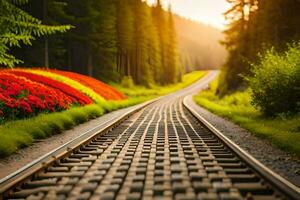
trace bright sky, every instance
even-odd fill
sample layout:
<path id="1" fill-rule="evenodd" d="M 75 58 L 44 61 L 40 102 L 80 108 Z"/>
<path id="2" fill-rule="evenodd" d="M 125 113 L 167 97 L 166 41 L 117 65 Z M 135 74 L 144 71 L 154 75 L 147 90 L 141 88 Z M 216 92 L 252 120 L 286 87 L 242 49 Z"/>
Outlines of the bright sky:
<path id="1" fill-rule="evenodd" d="M 170 3 L 171 3 L 173 12 L 178 14 L 184 17 L 188 18 L 208 24 L 223 29 L 225 25 L 225 20 L 223 16 L 223 13 L 228 10 L 229 6 L 229 4 L 225 1 L 227 0 L 161 0 L 164 5 L 166 6 Z M 151 4 L 152 4 L 156 2 L 156 0 L 146 0 Z"/>

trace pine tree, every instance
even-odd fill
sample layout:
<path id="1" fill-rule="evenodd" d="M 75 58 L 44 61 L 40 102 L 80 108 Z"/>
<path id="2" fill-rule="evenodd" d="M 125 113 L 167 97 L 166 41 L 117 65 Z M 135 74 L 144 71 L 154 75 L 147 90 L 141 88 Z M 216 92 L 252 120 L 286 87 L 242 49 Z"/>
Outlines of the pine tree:
<path id="1" fill-rule="evenodd" d="M 115 77 L 116 67 L 116 62 L 115 58 L 116 50 L 116 0 L 100 0 L 78 1 L 69 0 L 66 10 L 66 19 L 69 23 L 73 24 L 77 27 L 69 33 L 68 40 L 68 46 L 70 65 L 72 66 L 72 70 L 92 76 Z"/>
<path id="2" fill-rule="evenodd" d="M 166 69 L 168 76 L 166 77 L 168 83 L 175 83 L 182 80 L 181 79 L 182 73 L 181 68 L 179 65 L 179 57 L 177 43 L 177 39 L 175 27 L 174 25 L 173 14 L 171 10 L 171 7 L 169 7 L 168 15 L 167 32 L 168 30 L 167 43 L 167 64 Z"/>
<path id="3" fill-rule="evenodd" d="M 59 67 L 68 66 L 67 57 L 67 49 L 65 48 L 66 38 L 67 34 L 55 34 L 51 35 L 47 35 L 40 37 L 33 41 L 31 46 L 27 46 L 22 48 L 13 48 L 11 52 L 14 55 L 24 61 L 26 63 L 19 65 L 24 67 L 35 66 L 53 67 L 61 66 Z M 66 24 L 66 21 L 62 20 L 65 15 L 64 9 L 67 7 L 67 3 L 56 0 L 31 0 L 30 3 L 22 6 L 23 9 L 32 16 L 42 21 L 43 24 L 52 25 L 58 26 L 60 24 Z"/>
<path id="4" fill-rule="evenodd" d="M 71 28 L 70 26 L 54 26 L 42 25 L 42 21 L 33 17 L 18 7 L 27 3 L 27 0 L 20 0 L 16 1 L 6 0 L 0 0 L 0 6 L 1 10 L 0 15 L 0 65 L 12 67 L 16 64 L 22 62 L 9 53 L 9 50 L 13 47 L 19 47 L 23 44 L 27 45 L 31 45 L 32 40 L 39 36 L 43 35 L 52 34 L 58 32 L 65 32 Z"/>
<path id="5" fill-rule="evenodd" d="M 159 42 L 159 38 L 157 32 L 156 27 L 152 26 L 151 29 L 153 29 L 148 31 L 153 33 L 153 34 L 149 39 L 148 43 L 149 55 L 149 59 L 148 61 L 151 67 L 152 74 L 155 84 L 160 84 L 161 80 L 162 72 L 161 55 L 161 51 Z"/>
<path id="6" fill-rule="evenodd" d="M 296 0 L 276 0 L 271 2 L 266 0 L 259 0 L 258 3 L 257 22 L 256 22 L 258 29 L 256 33 L 260 35 L 259 39 L 261 44 L 263 44 L 265 48 L 275 47 L 279 51 L 284 51 L 287 47 L 286 43 L 294 42 L 300 39 L 300 6 L 300 2 Z"/>
<path id="7" fill-rule="evenodd" d="M 154 22 L 155 25 L 158 33 L 159 43 L 160 54 L 161 62 L 161 68 L 157 68 L 155 73 L 157 77 L 156 78 L 159 82 L 161 84 L 167 84 L 167 80 L 165 78 L 167 75 L 167 71 L 166 71 L 168 63 L 167 62 L 167 40 L 168 40 L 166 32 L 167 23 L 165 11 L 163 10 L 162 5 L 160 0 L 157 0 L 157 2 L 153 9 L 152 13 Z"/>
<path id="8" fill-rule="evenodd" d="M 224 14 L 230 22 L 229 28 L 225 31 L 226 37 L 224 43 L 229 53 L 228 59 L 222 70 L 219 86 L 219 94 L 223 95 L 228 92 L 233 91 L 245 84 L 241 75 L 251 75 L 251 67 L 250 63 L 255 63 L 258 59 L 258 54 L 261 53 L 272 47 L 279 51 L 285 51 L 289 45 L 286 44 L 300 40 L 300 11 L 300 2 L 296 0 L 278 0 L 274 1 L 262 0 L 228 0 L 228 2 L 232 4 L 232 8 Z"/>
<path id="9" fill-rule="evenodd" d="M 162 73 L 162 64 L 160 44 L 159 35 L 157 27 L 155 25 L 154 20 L 152 14 L 152 10 L 148 7 L 147 6 L 147 11 L 149 20 L 147 25 L 148 29 L 147 35 L 147 48 L 149 53 L 148 54 L 148 60 L 147 62 L 149 63 L 153 78 L 151 79 L 157 84 L 161 83 L 160 82 L 160 78 Z"/>
<path id="10" fill-rule="evenodd" d="M 150 10 L 146 3 L 139 0 L 135 0 L 133 5 L 134 21 L 134 48 L 133 57 L 135 62 L 133 64 L 132 76 L 135 82 L 139 84 L 142 84 L 150 87 L 153 83 L 153 77 L 149 61 L 150 57 L 149 56 L 148 46 L 149 42 L 148 32 L 151 25 L 151 15 Z"/>
<path id="11" fill-rule="evenodd" d="M 117 61 L 118 71 L 121 75 L 122 76 L 130 76 L 131 74 L 131 57 L 133 50 L 134 21 L 134 16 L 133 14 L 132 7 L 129 0 L 121 0 L 123 1 L 118 1 L 117 8 L 117 38 L 118 36 L 117 44 L 118 48 Z"/>
<path id="12" fill-rule="evenodd" d="M 96 76 L 108 77 L 112 77 L 112 80 L 119 80 L 117 69 L 117 62 L 116 58 L 117 50 L 117 28 L 116 30 L 117 22 L 117 4 L 118 0 L 94 0 L 94 6 L 93 8 L 96 14 L 95 18 L 93 20 L 93 26 L 90 31 L 91 33 L 89 37 L 93 42 L 92 53 L 95 67 L 94 71 Z"/>
<path id="13" fill-rule="evenodd" d="M 219 83 L 218 91 L 221 96 L 230 91 L 235 90 L 240 87 L 243 82 L 243 79 L 241 75 L 246 74 L 250 72 L 250 66 L 247 58 L 249 54 L 249 45 L 251 45 L 250 37 L 249 32 L 249 20 L 250 14 L 253 9 L 254 5 L 248 0 L 226 0 L 232 4 L 232 8 L 225 13 L 226 19 L 231 22 L 229 25 L 228 29 L 223 33 L 227 34 L 223 43 L 226 47 L 229 53 L 227 61 L 222 69 L 220 82 Z"/>
<path id="14" fill-rule="evenodd" d="M 72 24 L 76 27 L 66 34 L 62 36 L 56 35 L 50 38 L 47 37 L 35 42 L 34 48 L 22 49 L 21 54 L 27 62 L 25 66 L 41 66 L 48 56 L 50 67 L 67 66 L 60 68 L 94 76 L 106 80 L 112 80 L 116 81 L 125 76 L 131 76 L 135 83 L 145 85 L 150 87 L 154 84 L 167 84 L 177 82 L 180 78 L 179 60 L 175 29 L 171 11 L 167 12 L 163 10 L 159 1 L 155 8 L 149 7 L 143 0 L 91 0 L 87 1 L 75 0 L 32 0 L 32 5 L 26 9 L 34 16 L 52 25 L 64 23 Z M 45 49 L 45 54 L 40 50 Z"/>

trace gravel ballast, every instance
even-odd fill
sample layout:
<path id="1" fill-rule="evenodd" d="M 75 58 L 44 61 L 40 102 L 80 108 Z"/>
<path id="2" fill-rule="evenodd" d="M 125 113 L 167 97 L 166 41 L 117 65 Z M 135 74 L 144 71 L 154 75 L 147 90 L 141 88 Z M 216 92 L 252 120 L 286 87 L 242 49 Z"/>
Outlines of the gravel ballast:
<path id="1" fill-rule="evenodd" d="M 279 149 L 266 140 L 259 138 L 253 134 L 230 121 L 221 117 L 220 117 L 201 107 L 191 100 L 190 103 L 197 112 L 199 114 L 208 121 L 226 136 L 266 166 L 274 171 L 278 174 L 285 178 L 295 185 L 300 187 L 300 159 L 295 156 L 288 153 L 284 151 Z"/>

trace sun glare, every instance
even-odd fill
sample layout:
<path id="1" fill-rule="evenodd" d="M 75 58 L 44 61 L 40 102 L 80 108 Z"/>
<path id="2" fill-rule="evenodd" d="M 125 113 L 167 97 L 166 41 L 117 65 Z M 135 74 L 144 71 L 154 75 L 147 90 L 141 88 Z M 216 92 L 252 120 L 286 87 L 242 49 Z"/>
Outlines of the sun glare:
<path id="1" fill-rule="evenodd" d="M 166 9 L 169 3 L 171 5 L 174 13 L 178 14 L 182 16 L 190 19 L 208 24 L 222 29 L 225 27 L 226 23 L 225 19 L 223 15 L 224 12 L 229 9 L 229 4 L 225 1 L 227 0 L 160 0 Z M 147 0 L 148 3 L 152 5 L 155 4 L 156 0 Z"/>

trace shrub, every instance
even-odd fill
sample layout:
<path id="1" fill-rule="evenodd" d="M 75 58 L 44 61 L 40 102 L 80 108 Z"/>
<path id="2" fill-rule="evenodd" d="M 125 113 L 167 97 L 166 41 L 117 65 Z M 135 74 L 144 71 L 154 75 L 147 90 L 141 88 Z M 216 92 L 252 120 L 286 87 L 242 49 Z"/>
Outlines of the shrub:
<path id="1" fill-rule="evenodd" d="M 260 63 L 254 66 L 253 72 L 254 76 L 247 79 L 253 92 L 252 97 L 252 103 L 267 115 L 273 116 L 280 113 L 285 113 L 292 114 L 296 113 L 300 111 L 300 42 L 298 45 L 294 45 L 290 46 L 288 50 L 284 54 L 280 54 L 272 50 L 268 51 L 265 55 L 261 57 Z"/>
<path id="2" fill-rule="evenodd" d="M 134 82 L 131 76 L 127 76 L 123 77 L 123 78 L 121 82 L 121 86 L 126 88 L 130 88 L 134 87 Z"/>

